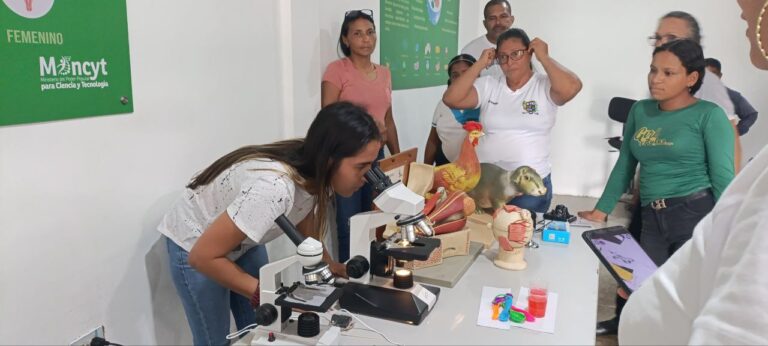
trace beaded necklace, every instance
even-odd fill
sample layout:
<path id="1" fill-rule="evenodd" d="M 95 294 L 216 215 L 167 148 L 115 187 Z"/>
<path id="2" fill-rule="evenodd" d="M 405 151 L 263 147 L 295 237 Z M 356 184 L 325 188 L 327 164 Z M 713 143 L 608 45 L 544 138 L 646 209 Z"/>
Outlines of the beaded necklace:
<path id="1" fill-rule="evenodd" d="M 768 61 L 768 54 L 766 51 L 766 47 L 763 47 L 763 43 L 761 40 L 761 25 L 763 21 L 764 16 L 768 7 L 768 0 L 767 0 L 762 7 L 757 18 L 756 27 L 756 39 L 757 45 L 763 56 Z"/>

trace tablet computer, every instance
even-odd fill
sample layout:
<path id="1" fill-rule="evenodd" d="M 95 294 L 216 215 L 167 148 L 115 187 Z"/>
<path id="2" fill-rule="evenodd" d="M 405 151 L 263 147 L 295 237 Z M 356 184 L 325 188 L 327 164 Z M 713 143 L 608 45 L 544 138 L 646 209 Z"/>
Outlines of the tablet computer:
<path id="1" fill-rule="evenodd" d="M 637 289 L 642 283 L 654 273 L 657 267 L 651 259 L 625 227 L 617 226 L 582 232 L 582 237 L 622 288 L 630 293 Z"/>

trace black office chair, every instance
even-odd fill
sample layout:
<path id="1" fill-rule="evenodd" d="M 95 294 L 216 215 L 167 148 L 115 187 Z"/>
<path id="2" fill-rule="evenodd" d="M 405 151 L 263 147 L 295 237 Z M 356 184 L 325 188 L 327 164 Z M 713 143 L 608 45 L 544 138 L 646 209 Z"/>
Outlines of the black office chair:
<path id="1" fill-rule="evenodd" d="M 613 97 L 610 101 L 608 111 L 609 118 L 622 124 L 626 123 L 629 113 L 632 106 L 636 101 L 636 100 L 620 97 Z M 606 138 L 609 145 L 617 150 L 621 149 L 622 141 L 622 136 L 616 136 L 614 137 Z"/>
<path id="2" fill-rule="evenodd" d="M 610 100 L 608 112 L 609 118 L 620 123 L 625 124 L 628 118 L 631 107 L 636 101 L 636 100 L 620 97 L 615 97 Z M 606 138 L 610 146 L 616 150 L 609 150 L 613 152 L 620 150 L 623 141 L 621 136 L 616 136 L 614 137 Z M 630 182 L 627 192 L 631 195 L 634 189 L 635 182 L 634 180 Z M 623 134 L 623 127 L 622 132 Z"/>

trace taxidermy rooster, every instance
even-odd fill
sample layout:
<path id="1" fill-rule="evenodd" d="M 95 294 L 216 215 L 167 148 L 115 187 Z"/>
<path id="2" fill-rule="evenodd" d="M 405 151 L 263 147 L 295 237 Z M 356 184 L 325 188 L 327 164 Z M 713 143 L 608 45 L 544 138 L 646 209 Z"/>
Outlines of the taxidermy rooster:
<path id="1" fill-rule="evenodd" d="M 448 193 L 459 191 L 467 192 L 471 190 L 478 184 L 481 174 L 479 161 L 475 149 L 479 141 L 479 137 L 483 136 L 482 127 L 480 123 L 473 121 L 467 121 L 462 127 L 468 132 L 466 137 L 462 144 L 458 159 L 454 162 L 442 165 L 435 168 L 434 183 L 434 188 L 444 187 Z"/>

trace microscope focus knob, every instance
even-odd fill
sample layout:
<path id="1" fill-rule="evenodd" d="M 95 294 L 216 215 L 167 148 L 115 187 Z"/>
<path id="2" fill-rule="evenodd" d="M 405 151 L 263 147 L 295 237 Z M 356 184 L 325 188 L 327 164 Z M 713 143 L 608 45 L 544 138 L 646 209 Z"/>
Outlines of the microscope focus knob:
<path id="1" fill-rule="evenodd" d="M 358 279 L 362 277 L 367 274 L 370 269 L 370 262 L 364 257 L 359 255 L 352 258 L 348 261 L 346 265 L 347 271 L 347 275 L 352 278 Z"/>
<path id="2" fill-rule="evenodd" d="M 255 309 L 255 321 L 258 325 L 265 326 L 271 325 L 278 317 L 278 312 L 276 308 L 272 304 L 266 303 L 261 305 Z"/>

